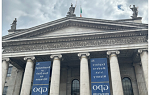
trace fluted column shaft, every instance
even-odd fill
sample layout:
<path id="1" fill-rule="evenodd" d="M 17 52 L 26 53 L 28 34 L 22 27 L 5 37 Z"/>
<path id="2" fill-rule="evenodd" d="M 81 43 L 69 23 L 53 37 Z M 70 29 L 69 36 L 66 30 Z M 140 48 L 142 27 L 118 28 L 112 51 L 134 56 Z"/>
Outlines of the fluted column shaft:
<path id="1" fill-rule="evenodd" d="M 53 58 L 53 62 L 52 71 L 51 81 L 50 90 L 50 95 L 59 95 L 60 79 L 60 58 L 63 56 L 61 55 L 51 55 L 51 58 Z"/>
<path id="2" fill-rule="evenodd" d="M 140 54 L 142 66 L 145 80 L 146 86 L 148 90 L 148 54 L 147 49 L 141 49 L 137 51 L 140 53 Z"/>
<path id="3" fill-rule="evenodd" d="M 32 75 L 33 77 L 33 71 L 34 65 L 33 60 L 36 58 L 34 57 L 25 57 L 24 60 L 27 60 L 26 67 L 25 66 L 25 71 L 22 84 L 21 93 L 20 95 L 29 95 L 30 93 L 31 87 L 32 77 L 33 79 Z"/>
<path id="4" fill-rule="evenodd" d="M 116 53 L 117 54 L 121 53 L 118 51 L 108 51 L 107 54 L 109 55 L 110 65 L 111 77 L 112 83 L 112 87 L 113 95 L 123 95 L 123 91 L 121 77 L 120 72 L 119 65 L 117 57 Z"/>
<path id="5" fill-rule="evenodd" d="M 87 56 L 91 55 L 88 53 L 79 53 L 78 55 L 80 58 L 80 95 L 90 95 L 89 79 L 89 71 L 88 64 L 88 60 Z"/>
<path id="6" fill-rule="evenodd" d="M 8 61 L 11 59 L 8 58 L 3 58 L 2 61 L 2 93 L 5 85 L 5 83 L 7 74 L 9 65 Z"/>

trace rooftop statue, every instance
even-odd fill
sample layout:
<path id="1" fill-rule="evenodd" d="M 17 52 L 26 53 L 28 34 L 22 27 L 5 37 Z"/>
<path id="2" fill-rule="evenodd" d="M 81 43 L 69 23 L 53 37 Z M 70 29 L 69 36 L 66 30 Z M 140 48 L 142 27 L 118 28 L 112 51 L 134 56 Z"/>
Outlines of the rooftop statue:
<path id="1" fill-rule="evenodd" d="M 66 13 L 68 14 L 67 17 L 76 16 L 76 15 L 74 14 L 75 10 L 76 5 L 74 8 L 72 3 L 70 9 L 69 7 L 69 12 Z"/>
<path id="2" fill-rule="evenodd" d="M 11 28 L 11 30 L 16 30 L 16 25 L 17 19 L 15 17 L 15 19 L 11 25 L 12 25 Z"/>
<path id="3" fill-rule="evenodd" d="M 134 18 L 132 19 L 137 18 L 138 13 L 138 9 L 139 8 L 135 7 L 135 5 L 133 5 L 132 9 L 130 4 L 129 8 L 133 11 L 133 16 L 130 17 Z"/>

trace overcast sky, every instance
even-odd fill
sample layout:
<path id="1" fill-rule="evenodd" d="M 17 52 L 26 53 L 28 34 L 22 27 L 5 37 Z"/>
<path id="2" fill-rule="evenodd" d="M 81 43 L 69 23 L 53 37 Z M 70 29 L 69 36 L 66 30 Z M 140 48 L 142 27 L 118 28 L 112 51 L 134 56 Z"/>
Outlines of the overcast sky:
<path id="1" fill-rule="evenodd" d="M 76 0 L 2 0 L 2 36 L 7 35 L 9 30 L 11 26 L 10 24 L 12 23 L 15 18 L 17 18 L 17 29 L 21 29 L 28 28 L 42 24 L 58 19 L 65 17 L 68 11 L 71 4 L 72 3 L 74 7 L 76 3 Z M 129 7 L 130 5 L 134 5 L 138 7 L 138 17 L 142 17 L 142 22 L 144 23 L 148 23 L 148 0 L 77 0 L 77 4 L 75 12 L 76 16 L 79 17 L 80 15 L 80 4 L 82 8 L 82 15 L 83 17 L 92 18 L 104 19 L 111 20 L 126 19 L 130 19 L 132 14 L 132 12 Z"/>

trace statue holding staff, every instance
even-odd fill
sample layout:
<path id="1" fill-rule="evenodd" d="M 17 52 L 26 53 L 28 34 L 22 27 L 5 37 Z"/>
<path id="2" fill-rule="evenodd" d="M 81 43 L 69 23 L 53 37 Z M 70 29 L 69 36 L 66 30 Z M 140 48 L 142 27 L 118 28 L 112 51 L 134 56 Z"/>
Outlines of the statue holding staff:
<path id="1" fill-rule="evenodd" d="M 69 12 L 67 12 L 68 15 L 66 16 L 77 16 L 74 14 L 76 6 L 74 8 L 72 3 L 70 9 L 69 7 Z"/>

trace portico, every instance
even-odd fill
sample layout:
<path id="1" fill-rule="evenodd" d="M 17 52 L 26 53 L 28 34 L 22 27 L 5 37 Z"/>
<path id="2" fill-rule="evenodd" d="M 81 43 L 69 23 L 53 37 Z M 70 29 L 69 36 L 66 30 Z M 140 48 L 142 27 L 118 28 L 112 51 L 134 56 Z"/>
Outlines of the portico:
<path id="1" fill-rule="evenodd" d="M 113 68 L 117 68 L 120 70 L 119 64 L 121 63 L 125 64 L 122 60 L 129 64 L 133 64 L 131 62 L 132 57 L 131 57 L 135 52 L 135 50 L 121 50 L 116 53 L 120 55 L 116 56 L 117 59 L 112 59 L 113 58 L 106 56 L 109 55 L 112 53 L 117 51 L 101 51 L 84 53 L 74 53 L 58 55 L 51 55 L 51 59 L 49 55 L 37 56 L 35 56 L 35 59 L 32 58 L 34 57 L 25 57 L 25 59 L 32 60 L 36 60 L 37 62 L 43 60 L 41 61 L 46 61 L 53 60 L 53 65 L 52 69 L 51 78 L 50 83 L 51 81 L 50 90 L 50 95 L 61 95 L 60 91 L 61 92 L 67 94 L 71 94 L 71 87 L 70 89 L 65 89 L 65 92 L 63 87 L 62 89 L 61 86 L 65 84 L 66 88 L 71 86 L 71 83 L 72 79 L 78 79 L 80 82 L 80 91 L 80 95 L 84 95 L 81 93 L 84 93 L 84 89 L 85 89 L 85 92 L 89 87 L 89 95 L 90 95 L 91 91 L 90 84 L 90 67 L 87 67 L 87 72 L 85 66 L 82 67 L 81 65 L 84 65 L 86 61 L 87 66 L 91 66 L 88 64 L 90 64 L 88 60 L 91 58 L 102 58 L 107 57 L 108 61 L 109 69 L 111 73 L 108 74 L 112 77 L 111 78 L 110 83 L 112 83 L 111 93 L 115 93 L 118 95 L 121 95 L 116 93 L 121 93 L 123 94 L 122 83 L 121 81 L 122 77 L 127 75 L 122 73 L 122 76 L 121 73 L 123 71 L 117 71 L 119 74 L 118 78 L 117 78 L 116 74 L 111 70 L 118 70 Z M 32 85 L 33 75 L 30 76 L 25 79 L 28 74 L 25 73 L 27 73 L 26 71 L 33 71 L 31 70 L 27 70 L 30 68 L 27 65 L 29 61 L 26 62 L 25 72 L 22 84 L 21 95 L 25 95 L 30 93 L 30 87 L 32 86 L 27 87 L 27 85 L 25 81 L 28 81 L 29 85 Z M 117 86 L 116 86 L 116 82 L 114 81 L 119 78 L 120 82 Z M 77 72 L 79 72 L 79 74 L 75 74 L 74 76 L 74 72 L 73 68 L 76 68 Z M 87 56 L 87 60 L 80 58 L 82 54 L 82 56 Z M 87 83 L 83 83 L 83 86 L 86 85 L 90 85 L 85 87 L 87 88 L 82 87 L 81 79 L 82 81 Z M 60 74 L 64 74 L 63 73 L 67 74 L 66 78 L 62 78 L 64 77 Z M 115 87 L 119 88 L 117 87 L 120 86 L 120 90 L 116 90 L 115 90 Z M 133 91 L 139 90 L 135 87 L 133 87 Z M 117 61 L 118 60 L 118 65 L 115 66 L 114 63 L 116 64 L 115 60 Z M 134 76 L 128 72 L 127 76 Z M 69 76 L 70 71 L 68 70 L 71 69 L 71 76 Z M 133 81 L 133 85 L 139 85 L 134 83 L 136 82 Z M 24 90 L 23 89 L 24 86 L 26 89 L 26 91 Z M 14 58 L 13 60 L 17 61 L 19 61 Z M 82 74 L 82 72 L 84 73 L 84 72 L 88 74 Z M 23 56 L 19 59 L 22 60 Z M 86 80 L 89 79 L 89 81 L 84 81 L 85 80 Z M 55 62 L 55 60 L 58 61 L 60 62 Z M 56 89 L 58 89 L 57 92 L 56 94 Z M 30 83 L 29 80 L 29 79 L 31 79 Z M 114 86 L 113 87 L 113 82 L 114 82 Z M 117 92 L 117 91 L 121 91 L 122 92 Z M 119 52 L 123 52 L 122 54 Z M 35 61 L 34 63 L 31 64 L 35 64 Z M 28 73 L 30 74 L 32 74 L 33 73 Z M 57 83 L 58 86 L 56 86 Z M 86 58 L 86 57 L 82 57 L 85 58 Z M 55 65 L 58 64 L 60 65 Z M 53 86 L 54 84 L 54 87 L 51 86 Z M 82 91 L 83 89 L 83 92 L 81 92 Z M 22 94 L 25 93 L 27 94 Z M 33 68 L 35 67 L 31 67 Z M 57 66 L 57 70 L 56 68 Z M 127 53 L 124 53 L 125 52 Z M 54 78 L 55 77 L 57 78 Z M 113 88 L 113 91 L 112 89 Z M 34 69 L 33 70 L 34 71 Z"/>

